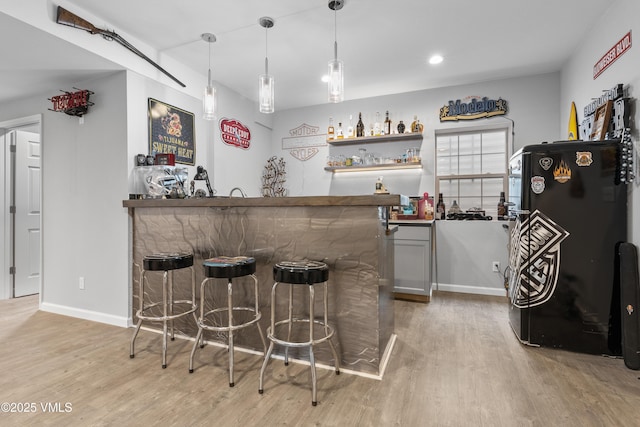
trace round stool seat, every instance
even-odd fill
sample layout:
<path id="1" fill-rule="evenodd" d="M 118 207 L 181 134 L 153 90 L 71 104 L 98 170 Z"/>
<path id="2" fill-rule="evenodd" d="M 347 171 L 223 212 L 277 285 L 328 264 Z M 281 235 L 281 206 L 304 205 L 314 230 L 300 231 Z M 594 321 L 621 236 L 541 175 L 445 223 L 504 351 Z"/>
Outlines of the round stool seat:
<path id="1" fill-rule="evenodd" d="M 167 271 L 185 268 L 193 266 L 193 254 L 181 253 L 158 253 L 145 256 L 143 259 L 143 269 L 149 271 Z"/>
<path id="2" fill-rule="evenodd" d="M 326 263 L 315 261 L 282 261 L 274 265 L 273 270 L 273 274 L 275 282 L 282 282 L 292 284 L 305 284 L 309 285 L 326 282 L 329 277 L 329 269 Z"/>
<path id="3" fill-rule="evenodd" d="M 239 256 L 233 257 L 222 256 L 208 259 L 203 262 L 206 277 L 213 278 L 223 278 L 230 279 L 250 275 L 256 273 L 256 262 L 253 257 Z"/>

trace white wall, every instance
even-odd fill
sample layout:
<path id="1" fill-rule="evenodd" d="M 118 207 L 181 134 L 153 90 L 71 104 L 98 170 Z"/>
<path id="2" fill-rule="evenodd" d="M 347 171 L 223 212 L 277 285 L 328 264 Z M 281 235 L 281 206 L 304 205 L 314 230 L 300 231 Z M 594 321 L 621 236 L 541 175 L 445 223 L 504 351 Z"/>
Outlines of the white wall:
<path id="1" fill-rule="evenodd" d="M 127 324 L 129 303 L 127 238 L 128 216 L 122 208 L 122 199 L 126 197 L 128 185 L 127 163 L 127 121 L 125 72 L 117 72 L 109 77 L 81 82 L 76 85 L 95 92 L 91 99 L 95 104 L 83 118 L 83 123 L 77 118 L 49 111 L 44 113 L 42 138 L 43 144 L 42 170 L 43 212 L 43 287 L 40 309 L 124 326 Z M 79 290 L 79 277 L 85 277 L 85 290 Z"/>
<path id="2" fill-rule="evenodd" d="M 496 99 L 500 97 L 508 101 L 508 117 L 514 121 L 514 142 L 516 150 L 525 145 L 561 139 L 559 131 L 560 73 L 550 73 L 541 75 L 393 95 L 277 112 L 274 119 L 273 140 L 273 151 L 287 160 L 287 185 L 291 195 L 344 195 L 373 193 L 376 177 L 382 175 L 389 192 L 420 196 L 424 192 L 435 193 L 434 173 L 435 131 L 445 129 L 465 129 L 481 126 L 495 125 L 510 126 L 511 122 L 501 117 L 464 122 L 439 122 L 439 110 L 451 100 L 463 99 L 469 96 L 485 96 Z M 293 158 L 282 146 L 282 138 L 289 136 L 289 130 L 304 123 L 320 127 L 325 134 L 329 117 L 333 117 L 335 126 L 342 120 L 345 131 L 351 113 L 357 123 L 358 112 L 362 111 L 366 129 L 375 117 L 375 112 L 379 111 L 383 119 L 385 110 L 390 111 L 394 127 L 401 118 L 408 125 L 416 114 L 425 126 L 421 148 L 423 167 L 421 171 L 393 171 L 334 174 L 323 170 L 328 153 L 357 154 L 359 146 L 386 155 L 396 154 L 417 143 L 383 143 L 342 147 L 324 146 L 317 155 L 305 162 Z M 437 259 L 439 288 L 443 290 L 498 295 L 505 295 L 502 276 L 491 271 L 491 261 L 500 261 L 502 270 L 508 265 L 507 236 L 500 222 L 449 222 L 436 226 Z"/>
<path id="3" fill-rule="evenodd" d="M 595 98 L 600 96 L 603 90 L 609 89 L 619 83 L 624 84 L 627 96 L 633 98 L 632 119 L 633 137 L 636 153 L 636 176 L 640 177 L 639 135 L 640 113 L 637 107 L 640 93 L 640 47 L 636 39 L 630 50 L 625 53 L 594 81 L 592 71 L 594 64 L 631 29 L 633 37 L 640 34 L 640 3 L 636 0 L 616 0 L 600 21 L 601 25 L 596 25 L 583 39 L 581 44 L 562 69 L 561 88 L 561 131 L 566 132 L 571 101 L 575 102 L 578 110 L 578 122 L 583 120 L 583 108 Z M 640 214 L 640 198 L 638 194 L 640 179 L 636 179 L 635 183 L 629 186 L 629 219 L 628 240 L 636 245 L 640 245 Z"/>

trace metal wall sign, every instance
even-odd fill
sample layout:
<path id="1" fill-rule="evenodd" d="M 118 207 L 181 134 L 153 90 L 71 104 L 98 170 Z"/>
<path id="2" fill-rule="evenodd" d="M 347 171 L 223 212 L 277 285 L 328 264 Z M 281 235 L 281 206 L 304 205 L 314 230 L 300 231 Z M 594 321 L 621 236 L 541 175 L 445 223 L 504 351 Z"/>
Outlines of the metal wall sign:
<path id="1" fill-rule="evenodd" d="M 459 99 L 455 101 L 450 100 L 448 104 L 440 108 L 440 122 L 448 121 L 473 120 L 501 115 L 505 115 L 508 111 L 507 101 L 499 97 L 497 100 L 486 97 L 478 97 L 472 96 L 461 100 Z"/>
<path id="2" fill-rule="evenodd" d="M 243 149 L 249 149 L 251 144 L 251 133 L 249 128 L 237 119 L 222 118 L 219 123 L 222 140 L 225 144 Z"/>
<path id="3" fill-rule="evenodd" d="M 290 154 L 295 158 L 301 161 L 306 161 L 316 155 L 319 151 L 318 147 L 327 146 L 326 137 L 328 135 L 320 133 L 320 127 L 304 123 L 297 127 L 289 130 L 290 137 L 282 137 L 282 148 L 290 150 Z"/>
<path id="4" fill-rule="evenodd" d="M 594 80 L 600 75 L 618 59 L 631 48 L 632 44 L 631 30 L 626 34 L 612 47 L 599 59 L 593 67 L 593 78 Z"/>

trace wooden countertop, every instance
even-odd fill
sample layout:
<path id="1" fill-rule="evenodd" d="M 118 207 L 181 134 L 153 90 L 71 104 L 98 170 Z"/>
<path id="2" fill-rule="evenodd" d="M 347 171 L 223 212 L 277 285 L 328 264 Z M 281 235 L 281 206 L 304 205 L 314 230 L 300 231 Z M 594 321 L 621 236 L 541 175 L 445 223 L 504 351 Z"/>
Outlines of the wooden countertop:
<path id="1" fill-rule="evenodd" d="M 376 195 L 335 196 L 268 197 L 224 197 L 202 198 L 172 199 L 141 199 L 123 200 L 123 207 L 130 208 L 182 207 L 264 207 L 325 206 L 396 206 L 401 204 L 401 196 L 397 194 L 382 194 Z"/>

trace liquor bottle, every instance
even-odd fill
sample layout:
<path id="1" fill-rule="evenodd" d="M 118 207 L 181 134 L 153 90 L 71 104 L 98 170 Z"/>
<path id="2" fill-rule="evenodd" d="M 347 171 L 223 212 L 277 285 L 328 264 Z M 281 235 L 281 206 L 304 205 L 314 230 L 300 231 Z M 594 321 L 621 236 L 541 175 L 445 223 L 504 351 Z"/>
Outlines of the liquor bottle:
<path id="1" fill-rule="evenodd" d="M 352 123 L 352 115 L 350 115 L 349 118 L 349 125 L 347 129 L 347 133 L 346 137 L 349 138 L 353 138 L 354 136 L 354 129 Z"/>
<path id="2" fill-rule="evenodd" d="M 342 124 L 343 123 L 339 122 L 337 132 L 337 139 L 343 139 L 344 137 L 344 133 L 342 128 Z"/>
<path id="3" fill-rule="evenodd" d="M 438 202 L 436 206 L 436 214 L 435 218 L 439 220 L 444 220 L 445 218 L 445 205 L 443 201 L 443 194 L 439 192 Z"/>
<path id="4" fill-rule="evenodd" d="M 380 136 L 381 134 L 382 128 L 381 130 L 380 116 L 379 112 L 376 112 L 376 117 L 373 130 L 374 130 L 373 136 Z"/>
<path id="5" fill-rule="evenodd" d="M 499 220 L 503 220 L 506 219 L 506 215 L 507 215 L 506 211 L 505 198 L 505 192 L 500 192 L 500 198 L 497 207 L 497 215 Z"/>
<path id="6" fill-rule="evenodd" d="M 400 120 L 398 125 L 397 126 L 397 130 L 399 134 L 403 134 L 405 130 L 405 123 L 404 125 L 403 120 Z"/>
<path id="7" fill-rule="evenodd" d="M 359 119 L 356 126 L 356 136 L 359 137 L 364 137 L 364 125 L 362 121 L 362 114 L 360 111 L 359 115 Z"/>
<path id="8" fill-rule="evenodd" d="M 383 126 L 384 131 L 384 135 L 390 135 L 391 133 L 391 121 L 389 117 L 389 112 L 387 109 L 386 113 L 386 117 L 384 123 L 384 128 Z"/>
<path id="9" fill-rule="evenodd" d="M 335 130 L 333 124 L 333 120 L 331 116 L 329 119 L 329 124 L 327 134 L 327 139 L 331 140 L 335 139 Z"/>
<path id="10" fill-rule="evenodd" d="M 414 120 L 411 125 L 411 132 L 414 133 L 422 133 L 424 128 L 417 117 L 417 115 L 415 115 L 414 118 Z"/>

